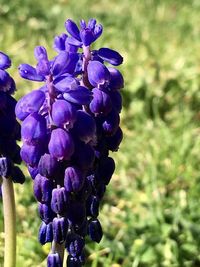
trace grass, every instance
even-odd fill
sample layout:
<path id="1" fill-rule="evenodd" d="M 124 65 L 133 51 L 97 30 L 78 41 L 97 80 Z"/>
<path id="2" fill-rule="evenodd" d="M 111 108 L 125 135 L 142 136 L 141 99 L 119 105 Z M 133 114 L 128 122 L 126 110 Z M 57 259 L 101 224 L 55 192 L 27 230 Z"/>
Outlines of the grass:
<path id="1" fill-rule="evenodd" d="M 119 152 L 113 155 L 117 163 L 117 170 L 109 186 L 101 208 L 100 218 L 104 231 L 104 237 L 99 246 L 88 242 L 87 250 L 88 260 L 86 266 L 99 267 L 195 267 L 200 266 L 200 204 L 199 200 L 200 188 L 199 164 L 200 160 L 200 89 L 200 64 L 200 28 L 200 4 L 198 0 L 166 0 L 162 1 L 156 0 L 126 0 L 122 1 L 116 0 L 69 1 L 61 0 L 54 2 L 50 0 L 34 2 L 29 0 L 25 2 L 21 0 L 12 1 L 2 0 L 0 11 L 0 49 L 10 54 L 13 60 L 14 66 L 11 72 L 18 85 L 17 98 L 32 89 L 32 83 L 23 81 L 15 69 L 20 62 L 34 63 L 33 54 L 34 45 L 46 45 L 51 55 L 52 37 L 64 31 L 63 25 L 66 18 L 70 17 L 77 21 L 81 18 L 95 17 L 104 27 L 104 34 L 94 47 L 108 46 L 121 52 L 124 58 L 124 63 L 121 69 L 125 77 L 126 85 L 123 90 L 124 108 L 122 115 L 122 126 L 124 133 L 124 139 Z M 32 183 L 29 177 L 24 186 L 16 186 L 17 199 L 18 233 L 18 256 L 17 267 L 45 267 L 45 258 L 48 252 L 49 246 L 41 247 L 37 241 L 37 233 L 40 221 L 37 217 L 37 205 L 31 191 Z M 0 267 L 3 263 L 3 228 L 2 215 L 0 215 Z"/>

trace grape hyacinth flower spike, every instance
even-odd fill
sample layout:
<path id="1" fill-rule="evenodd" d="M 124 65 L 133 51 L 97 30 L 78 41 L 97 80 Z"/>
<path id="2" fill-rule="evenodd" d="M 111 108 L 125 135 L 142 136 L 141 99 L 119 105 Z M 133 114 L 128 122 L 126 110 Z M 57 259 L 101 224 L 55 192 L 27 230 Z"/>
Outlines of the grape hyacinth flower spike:
<path id="1" fill-rule="evenodd" d="M 20 151 L 20 147 L 16 144 L 17 140 L 20 140 L 20 124 L 16 121 L 15 111 L 16 101 L 11 95 L 16 91 L 15 83 L 13 79 L 9 74 L 6 69 L 11 66 L 11 61 L 9 57 L 1 51 L 0 53 L 0 121 L 1 125 L 0 130 L 0 186 L 1 196 L 3 200 L 4 221 L 5 235 L 4 263 L 4 266 L 9 267 L 14 267 L 16 263 L 16 227 L 15 223 L 16 219 L 15 210 L 15 203 L 14 194 L 13 183 L 24 183 L 25 177 L 21 170 L 15 164 L 21 164 Z"/>
<path id="2" fill-rule="evenodd" d="M 124 60 L 119 53 L 109 48 L 91 49 L 92 44 L 102 35 L 103 27 L 92 18 L 87 23 L 81 19 L 80 28 L 69 18 L 65 23 L 65 27 L 68 33 L 63 33 L 55 37 L 53 46 L 58 54 L 53 59 L 49 59 L 45 48 L 40 46 L 35 48 L 35 56 L 37 63 L 35 67 L 25 64 L 19 65 L 19 73 L 23 78 L 41 83 L 43 83 L 40 88 L 29 93 L 20 99 L 15 109 L 17 117 L 22 121 L 22 128 L 21 132 L 23 144 L 21 151 L 21 157 L 26 163 L 34 184 L 34 194 L 38 202 L 38 211 L 42 222 L 39 232 L 39 240 L 42 245 L 51 242 L 51 251 L 47 259 L 47 267 L 54 267 L 63 266 L 64 249 L 68 254 L 67 267 L 83 266 L 85 262 L 84 249 L 86 235 L 95 242 L 99 243 L 103 234 L 102 228 L 98 218 L 100 202 L 115 169 L 115 162 L 109 155 L 109 151 L 117 151 L 123 136 L 122 131 L 119 126 L 120 120 L 119 114 L 122 107 L 122 100 L 120 91 L 124 84 L 122 74 L 115 68 L 108 65 L 117 66 Z"/>

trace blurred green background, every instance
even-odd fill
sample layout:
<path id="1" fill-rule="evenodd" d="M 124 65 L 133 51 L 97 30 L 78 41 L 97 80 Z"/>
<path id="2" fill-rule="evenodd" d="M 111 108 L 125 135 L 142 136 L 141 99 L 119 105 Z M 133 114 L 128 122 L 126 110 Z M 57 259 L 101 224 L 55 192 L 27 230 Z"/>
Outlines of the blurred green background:
<path id="1" fill-rule="evenodd" d="M 104 230 L 104 238 L 98 246 L 88 241 L 86 252 L 88 256 L 87 267 L 200 267 L 200 137 L 200 0 L 71 0 L 46 1 L 18 0 L 0 0 L 0 50 L 9 54 L 13 62 L 13 67 L 10 71 L 18 85 L 17 98 L 38 85 L 21 80 L 17 72 L 18 63 L 34 63 L 33 50 L 35 45 L 43 45 L 47 47 L 50 55 L 54 54 L 52 48 L 52 40 L 55 35 L 65 31 L 63 22 L 69 17 L 78 22 L 81 18 L 87 19 L 94 16 L 104 27 L 104 33 L 95 46 L 97 48 L 103 46 L 118 50 L 124 57 L 124 64 L 120 67 L 126 82 L 123 91 L 124 109 L 121 115 L 124 139 L 119 152 L 113 155 L 117 163 L 117 169 L 102 203 L 100 219 Z M 37 205 L 32 193 L 32 181 L 28 176 L 25 186 L 16 185 L 18 246 L 17 267 L 45 267 L 45 259 L 50 247 L 38 245 L 37 234 L 40 222 L 37 215 Z M 2 207 L 0 205 L 0 266 L 3 266 L 3 230 Z"/>

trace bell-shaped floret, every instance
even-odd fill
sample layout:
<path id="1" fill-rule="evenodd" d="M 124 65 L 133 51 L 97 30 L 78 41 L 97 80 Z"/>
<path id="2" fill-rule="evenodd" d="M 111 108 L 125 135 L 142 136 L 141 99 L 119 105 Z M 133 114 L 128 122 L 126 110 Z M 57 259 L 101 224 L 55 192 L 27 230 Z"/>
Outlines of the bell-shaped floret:
<path id="1" fill-rule="evenodd" d="M 36 167 L 32 167 L 28 165 L 28 170 L 30 175 L 33 180 L 34 180 L 38 173 L 38 168 Z"/>
<path id="2" fill-rule="evenodd" d="M 68 101 L 75 104 L 81 105 L 85 105 L 89 104 L 92 98 L 92 94 L 90 90 L 85 87 L 81 86 L 77 86 L 77 88 L 75 89 L 69 90 L 63 94 L 63 97 Z"/>
<path id="3" fill-rule="evenodd" d="M 42 221 L 46 223 L 47 224 L 51 222 L 56 215 L 52 210 L 49 204 L 45 204 L 39 203 L 38 205 L 38 209 L 39 215 Z"/>
<path id="4" fill-rule="evenodd" d="M 117 130 L 119 126 L 120 119 L 119 115 L 117 111 L 113 109 L 106 117 L 102 125 L 104 131 L 106 135 L 114 135 Z"/>
<path id="5" fill-rule="evenodd" d="M 44 148 L 43 146 L 39 144 L 35 145 L 31 145 L 24 143 L 22 147 L 21 148 L 20 154 L 22 159 L 24 162 L 32 167 L 35 167 L 38 163 L 42 154 L 43 154 Z"/>
<path id="6" fill-rule="evenodd" d="M 67 236 L 66 240 L 66 244 L 65 245 L 68 252 L 71 256 L 76 257 L 82 254 L 83 249 L 85 245 L 85 242 L 83 237 L 74 233 L 69 233 Z"/>
<path id="7" fill-rule="evenodd" d="M 54 123 L 57 127 L 72 128 L 74 123 L 76 119 L 76 114 L 77 108 L 72 104 L 66 101 L 61 99 L 54 102 L 52 106 L 52 118 Z"/>
<path id="8" fill-rule="evenodd" d="M 106 61 L 111 64 L 115 66 L 117 66 L 121 64 L 122 64 L 123 60 L 123 58 L 117 51 L 107 48 L 100 48 L 98 51 L 98 56 L 100 57 L 105 61 Z"/>
<path id="9" fill-rule="evenodd" d="M 87 69 L 88 75 L 88 79 L 91 85 L 98 88 L 103 86 L 103 87 L 108 85 L 110 78 L 110 74 L 106 66 L 100 62 L 98 61 L 89 61 L 89 63 Z"/>
<path id="10" fill-rule="evenodd" d="M 80 36 L 80 32 L 75 22 L 70 19 L 68 19 L 67 21 L 66 19 L 65 26 L 65 27 L 68 33 L 74 38 L 80 41 L 81 41 Z"/>
<path id="11" fill-rule="evenodd" d="M 77 117 L 73 130 L 76 135 L 80 140 L 85 142 L 86 143 L 87 143 L 95 139 L 96 130 L 96 126 L 95 121 L 91 115 L 90 115 L 86 112 L 82 110 L 78 110 L 77 113 Z"/>
<path id="12" fill-rule="evenodd" d="M 112 107 L 112 102 L 110 97 L 107 93 L 103 91 L 98 89 L 99 88 L 95 88 L 92 90 L 93 94 L 93 98 L 90 104 L 90 110 L 96 115 L 102 115 L 100 114 L 106 115 L 111 111 Z"/>
<path id="13" fill-rule="evenodd" d="M 22 140 L 28 144 L 32 144 L 33 145 L 42 142 L 46 137 L 46 119 L 42 116 L 36 112 L 33 113 L 26 117 L 22 124 L 21 131 Z"/>
<path id="14" fill-rule="evenodd" d="M 66 212 L 69 200 L 69 195 L 67 191 L 66 191 L 64 187 L 60 187 L 62 188 L 57 188 L 53 189 L 52 193 L 51 206 L 52 209 L 55 213 L 60 214 L 64 214 Z"/>
<path id="15" fill-rule="evenodd" d="M 99 214 L 99 198 L 97 196 L 91 195 L 87 200 L 86 204 L 87 212 L 87 216 L 97 217 Z"/>
<path id="16" fill-rule="evenodd" d="M 66 218 L 62 217 L 57 218 L 56 216 L 53 220 L 52 226 L 53 228 L 53 238 L 56 243 L 61 244 L 66 240 L 66 237 L 68 229 L 68 224 Z"/>
<path id="17" fill-rule="evenodd" d="M 49 223 L 47 224 L 43 222 L 42 223 L 39 230 L 38 236 L 39 242 L 43 245 L 49 242 L 52 242 L 53 240 L 53 234 L 52 223 Z"/>
<path id="18" fill-rule="evenodd" d="M 9 57 L 7 55 L 0 51 L 0 69 L 6 69 L 10 67 L 11 65 L 11 61 Z"/>
<path id="19" fill-rule="evenodd" d="M 113 136 L 106 137 L 106 141 L 107 147 L 109 150 L 113 151 L 113 152 L 118 150 L 120 144 L 123 138 L 123 133 L 120 127 L 119 127 L 116 132 Z"/>
<path id="20" fill-rule="evenodd" d="M 79 57 L 77 53 L 69 53 L 65 51 L 61 51 L 58 56 L 56 56 L 53 62 L 52 67 L 52 72 L 54 76 L 63 75 L 61 74 L 68 73 L 73 73 L 77 63 L 79 59 Z"/>
<path id="21" fill-rule="evenodd" d="M 43 176 L 42 177 L 39 173 L 35 178 L 34 181 L 34 185 L 33 190 L 34 188 L 34 194 L 36 198 L 39 202 L 47 204 L 50 203 L 52 194 L 53 186 L 53 185 L 52 181 Z"/>
<path id="22" fill-rule="evenodd" d="M 55 179 L 56 178 L 56 174 L 58 173 L 60 168 L 59 163 L 56 159 L 49 154 L 45 153 L 43 156 L 42 155 L 38 164 L 38 171 L 41 175 L 46 177 L 49 178 Z"/>
<path id="23" fill-rule="evenodd" d="M 74 144 L 73 139 L 69 132 L 66 131 L 60 128 L 57 128 L 52 131 L 48 147 L 49 151 L 51 156 L 57 158 L 55 159 L 62 160 L 64 159 L 69 160 L 72 155 L 74 151 Z"/>
<path id="24" fill-rule="evenodd" d="M 93 219 L 95 220 L 91 220 L 88 225 L 88 233 L 91 239 L 92 240 L 98 243 L 101 241 L 103 234 L 101 225 L 98 219 Z"/>
<path id="25" fill-rule="evenodd" d="M 100 180 L 104 182 L 107 186 L 113 174 L 115 169 L 115 164 L 114 160 L 110 157 L 106 157 L 108 158 L 102 159 L 99 163 L 99 176 Z"/>
<path id="26" fill-rule="evenodd" d="M 0 69 L 0 91 L 3 91 L 8 93 L 11 94 L 15 91 L 16 87 L 15 88 L 15 83 L 12 77 L 4 70 Z"/>
<path id="27" fill-rule="evenodd" d="M 33 67 L 28 64 L 21 64 L 18 68 L 20 76 L 25 79 L 36 81 L 44 81 L 45 79 L 46 78 L 42 75 L 39 75 L 34 67 Z"/>
<path id="28" fill-rule="evenodd" d="M 62 261 L 58 253 L 50 253 L 47 258 L 47 267 L 62 267 L 63 263 L 62 265 Z"/>
<path id="29" fill-rule="evenodd" d="M 15 109 L 15 112 L 18 119 L 23 120 L 30 114 L 34 112 L 38 112 L 45 100 L 45 94 L 43 91 L 39 90 L 34 90 L 21 98 L 18 102 Z"/>
<path id="30" fill-rule="evenodd" d="M 60 92 L 64 93 L 70 91 L 68 90 L 72 90 L 77 89 L 78 85 L 78 83 L 77 79 L 76 79 L 70 75 L 60 75 L 62 76 L 58 76 L 54 81 L 55 82 L 53 82 L 56 89 L 57 90 Z"/>
<path id="31" fill-rule="evenodd" d="M 110 78 L 109 87 L 112 91 L 118 90 L 124 87 L 124 80 L 122 75 L 119 70 L 118 70 L 115 68 L 109 67 L 108 69 L 110 74 Z"/>
<path id="32" fill-rule="evenodd" d="M 65 188 L 67 192 L 77 192 L 82 188 L 84 181 L 84 176 L 80 170 L 77 167 L 73 166 L 71 167 L 67 167 L 65 171 L 64 184 Z"/>

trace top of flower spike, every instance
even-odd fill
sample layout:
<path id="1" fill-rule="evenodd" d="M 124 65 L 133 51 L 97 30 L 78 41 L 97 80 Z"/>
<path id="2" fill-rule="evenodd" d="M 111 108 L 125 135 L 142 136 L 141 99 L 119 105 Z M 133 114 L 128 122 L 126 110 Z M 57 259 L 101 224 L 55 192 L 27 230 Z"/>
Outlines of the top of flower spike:
<path id="1" fill-rule="evenodd" d="M 79 29 L 75 22 L 73 20 L 69 19 L 65 22 L 65 27 L 67 31 L 67 32 L 72 36 L 67 38 L 67 42 L 72 45 L 79 47 L 83 46 L 81 45 L 88 46 L 92 43 L 98 38 L 99 38 L 102 33 L 103 29 L 102 25 L 100 24 L 96 24 L 96 20 L 92 18 L 93 19 L 89 19 L 88 24 L 86 24 L 85 20 L 81 20 L 80 23 L 80 31 Z"/>

